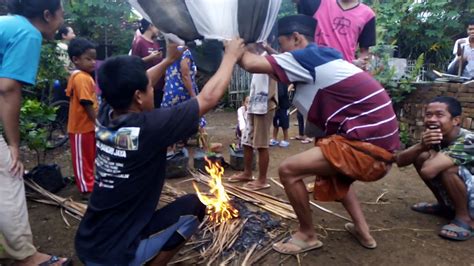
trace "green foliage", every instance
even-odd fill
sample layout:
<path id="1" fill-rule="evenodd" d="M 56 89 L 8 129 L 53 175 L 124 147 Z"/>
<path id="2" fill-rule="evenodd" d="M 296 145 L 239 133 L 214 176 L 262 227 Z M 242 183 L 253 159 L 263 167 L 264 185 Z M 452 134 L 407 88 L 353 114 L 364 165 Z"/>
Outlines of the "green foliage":
<path id="1" fill-rule="evenodd" d="M 68 75 L 69 75 L 65 68 L 64 63 L 60 59 L 61 54 L 62 56 L 63 51 L 57 47 L 58 41 L 51 41 L 49 42 L 44 42 L 42 46 L 39 68 L 37 76 L 37 84 L 34 89 L 37 92 L 42 95 L 41 100 L 50 102 L 55 79 L 56 80 L 66 80 Z"/>
<path id="2" fill-rule="evenodd" d="M 48 125 L 55 121 L 57 108 L 50 107 L 34 99 L 28 99 L 23 102 L 20 113 L 20 136 L 23 142 L 32 150 L 37 152 L 38 162 L 39 164 L 39 152 L 45 150 L 47 146 Z"/>
<path id="3" fill-rule="evenodd" d="M 417 1 L 411 0 L 373 0 L 368 2 L 377 14 L 377 44 L 384 44 L 397 45 L 399 49 L 399 56 L 405 58 L 413 59 L 418 58 L 421 54 L 425 54 L 425 62 L 442 68 L 452 57 L 451 53 L 454 40 L 465 35 L 465 28 L 464 23 L 472 13 L 469 16 L 469 10 L 474 12 L 474 1 L 470 0 L 421 0 Z"/>
<path id="4" fill-rule="evenodd" d="M 391 53 L 393 46 L 380 45 L 375 47 L 372 51 L 377 59 L 376 63 L 372 72 L 374 76 L 385 88 L 389 93 L 395 105 L 402 103 L 406 96 L 416 89 L 412 84 L 417 78 L 423 67 L 424 61 L 424 54 L 421 54 L 417 59 L 413 69 L 404 74 L 401 78 L 397 80 L 395 79 L 396 69 L 393 67 L 388 67 Z"/>
<path id="5" fill-rule="evenodd" d="M 279 18 L 284 17 L 289 15 L 293 15 L 297 13 L 296 11 L 296 7 L 292 0 L 283 0 L 280 8 L 278 16 Z"/>
<path id="6" fill-rule="evenodd" d="M 127 0 L 65 0 L 64 7 L 66 11 L 68 21 L 72 26 L 78 36 L 84 37 L 94 41 L 100 45 L 98 51 L 99 57 L 107 57 L 113 54 L 126 54 L 129 50 L 134 34 L 134 29 L 139 28 L 134 24 L 138 19 L 131 11 L 131 7 Z"/>
<path id="7" fill-rule="evenodd" d="M 410 134 L 408 130 L 408 127 L 406 123 L 400 123 L 399 131 L 400 141 L 407 147 L 411 146 L 411 139 Z"/>

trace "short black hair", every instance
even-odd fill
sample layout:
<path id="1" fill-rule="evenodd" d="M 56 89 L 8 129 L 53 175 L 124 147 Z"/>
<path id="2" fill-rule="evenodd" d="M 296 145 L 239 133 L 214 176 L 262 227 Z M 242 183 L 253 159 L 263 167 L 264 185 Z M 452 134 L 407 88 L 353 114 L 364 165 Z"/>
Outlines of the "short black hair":
<path id="1" fill-rule="evenodd" d="M 142 34 L 146 32 L 150 26 L 152 24 L 149 21 L 143 18 L 143 19 L 140 20 L 140 25 L 139 30 Z"/>
<path id="2" fill-rule="evenodd" d="M 448 108 L 448 111 L 451 115 L 453 117 L 461 116 L 462 112 L 462 107 L 460 102 L 456 99 L 452 97 L 444 96 L 438 96 L 440 97 L 436 97 L 429 102 L 429 103 L 433 103 L 437 102 L 446 104 Z"/>
<path id="3" fill-rule="evenodd" d="M 470 26 L 474 26 L 474 17 L 470 18 L 466 23 L 466 28 Z"/>
<path id="4" fill-rule="evenodd" d="M 317 25 L 317 20 L 310 16 L 299 14 L 297 15 L 293 15 L 284 17 L 278 20 L 278 36 L 291 36 L 295 31 L 305 36 L 310 40 L 314 39 L 314 36 Z"/>
<path id="5" fill-rule="evenodd" d="M 58 30 L 55 37 L 56 40 L 61 40 L 63 39 L 63 35 L 67 35 L 69 32 L 71 28 L 70 26 L 66 25 L 62 25 Z"/>
<path id="6" fill-rule="evenodd" d="M 84 38 L 75 38 L 69 43 L 68 48 L 68 55 L 72 61 L 73 57 L 78 57 L 85 53 L 87 50 L 92 49 L 96 49 L 96 44 Z"/>
<path id="7" fill-rule="evenodd" d="M 146 68 L 145 64 L 141 58 L 136 56 L 116 56 L 108 59 L 100 66 L 98 73 L 98 81 L 99 87 L 102 91 L 102 95 L 106 102 L 113 108 L 117 110 L 123 110 L 129 107 L 131 104 L 136 90 L 146 91 L 149 81 L 146 72 Z"/>
<path id="8" fill-rule="evenodd" d="M 61 6 L 61 0 L 7 0 L 7 6 L 9 13 L 23 16 L 27 18 L 43 18 L 43 14 L 45 10 L 49 10 L 53 15 Z"/>

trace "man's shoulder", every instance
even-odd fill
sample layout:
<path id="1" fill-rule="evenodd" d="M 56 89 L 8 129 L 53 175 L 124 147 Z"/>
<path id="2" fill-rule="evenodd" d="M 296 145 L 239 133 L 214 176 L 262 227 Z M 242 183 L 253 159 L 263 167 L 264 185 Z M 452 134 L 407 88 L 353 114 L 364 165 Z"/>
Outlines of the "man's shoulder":
<path id="1" fill-rule="evenodd" d="M 74 83 L 78 84 L 81 83 L 85 83 L 89 85 L 94 86 L 95 82 L 93 78 L 90 74 L 86 72 L 81 70 L 78 70 L 72 73 L 71 79 Z"/>

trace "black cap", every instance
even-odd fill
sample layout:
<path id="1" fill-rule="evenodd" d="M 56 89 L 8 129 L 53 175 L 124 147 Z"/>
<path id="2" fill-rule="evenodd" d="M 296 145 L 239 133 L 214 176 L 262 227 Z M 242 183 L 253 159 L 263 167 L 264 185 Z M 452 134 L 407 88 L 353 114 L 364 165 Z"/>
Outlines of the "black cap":
<path id="1" fill-rule="evenodd" d="M 296 15 L 288 16 L 281 18 L 278 22 L 278 36 L 287 35 L 291 35 L 294 31 L 306 36 L 314 37 L 317 21 L 313 17 L 299 14 L 300 15 Z"/>

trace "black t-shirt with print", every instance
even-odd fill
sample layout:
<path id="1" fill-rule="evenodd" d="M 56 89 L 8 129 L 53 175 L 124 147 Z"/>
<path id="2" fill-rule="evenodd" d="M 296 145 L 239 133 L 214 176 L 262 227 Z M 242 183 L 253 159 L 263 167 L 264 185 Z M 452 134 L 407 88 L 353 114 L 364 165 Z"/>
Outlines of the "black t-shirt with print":
<path id="1" fill-rule="evenodd" d="M 174 107 L 168 108 L 156 109 L 150 112 L 130 113 L 113 120 L 110 119 L 111 109 L 106 103 L 100 108 L 96 133 L 97 150 L 95 183 L 93 192 L 90 198 L 87 211 L 81 222 L 76 235 L 75 245 L 78 256 L 82 261 L 104 264 L 125 265 L 133 259 L 140 240 L 140 236 L 142 231 L 148 223 L 157 206 L 165 179 L 166 151 L 167 146 L 189 137 L 197 131 L 199 122 L 199 107 L 196 98 Z"/>

